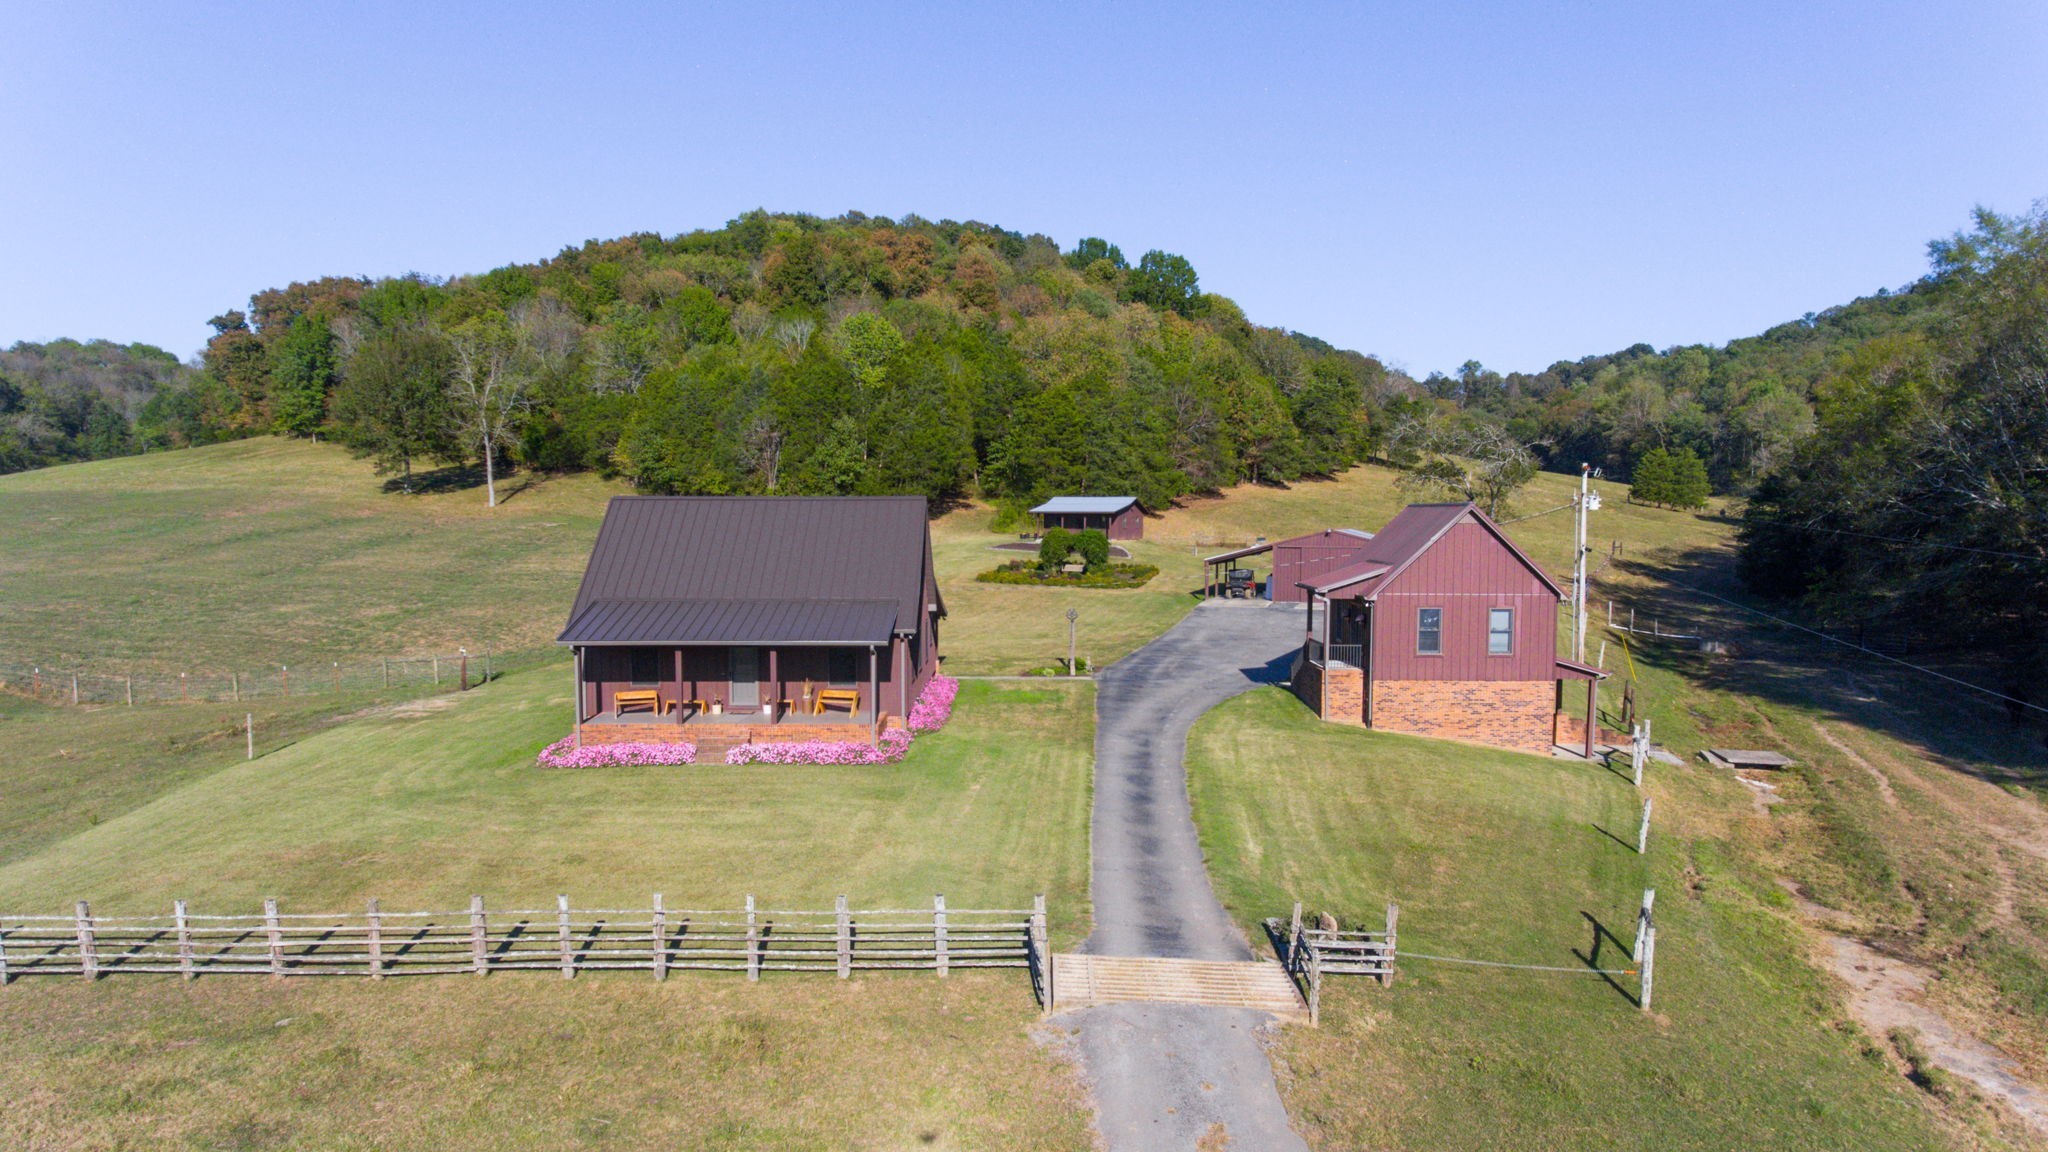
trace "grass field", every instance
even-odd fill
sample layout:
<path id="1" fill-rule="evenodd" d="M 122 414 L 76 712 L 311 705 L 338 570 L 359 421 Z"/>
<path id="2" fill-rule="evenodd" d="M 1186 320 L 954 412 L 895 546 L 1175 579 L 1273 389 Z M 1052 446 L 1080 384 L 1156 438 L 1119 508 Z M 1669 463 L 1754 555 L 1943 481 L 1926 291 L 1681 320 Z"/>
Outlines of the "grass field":
<path id="1" fill-rule="evenodd" d="M 1190 742 L 1191 792 L 1219 894 L 1248 931 L 1298 898 L 1351 919 L 1377 920 L 1386 901 L 1400 902 L 1402 950 L 1576 969 L 1624 967 L 1642 888 L 1659 888 L 1659 973 L 1654 1015 L 1636 1010 L 1633 978 L 1477 968 L 1408 960 L 1390 991 L 1354 977 L 1328 980 L 1321 1028 L 1286 1031 L 1278 1053 L 1289 1110 L 1317 1148 L 1554 1149 L 1927 1148 L 1945 1146 L 1948 1136 L 1879 1055 L 1867 1055 L 1804 955 L 1796 930 L 1764 906 L 1721 840 L 1695 834 L 1683 821 L 1656 837 L 1646 860 L 1632 850 L 1638 800 L 1628 782 L 1603 768 L 1322 725 L 1280 690 L 1261 690 L 1205 717 Z M 1726 781 L 1680 779 L 1656 791 L 1667 812 L 1745 803 Z M 1596 946 L 1596 921 L 1614 935 Z"/>
<path id="2" fill-rule="evenodd" d="M 705 1148 L 1085 1147 L 1086 1118 L 1066 1065 L 1026 1036 L 1036 1011 L 1021 973 L 938 980 L 929 974 L 763 983 L 693 975 L 659 986 L 621 974 L 587 976 L 566 989 L 546 979 L 272 983 L 260 980 L 21 982 L 0 993 L 11 1026 L 0 1041 L 0 1068 L 29 1106 L 18 1128 L 52 1149 L 188 1142 L 198 1147 L 447 1148 L 672 1144 Z M 50 842 L 48 815 L 7 808 L 0 834 L 28 850 L 0 869 L 0 907 L 60 910 L 85 893 L 106 913 L 157 911 L 182 896 L 198 910 L 246 910 L 269 894 L 302 911 L 355 907 L 374 895 L 389 909 L 459 907 L 474 892 L 501 906 L 550 900 L 559 891 L 584 904 L 642 904 L 658 890 L 674 905 L 734 906 L 750 891 L 772 906 L 826 907 L 841 892 L 868 906 L 920 906 L 942 891 L 954 907 L 1020 907 L 1045 892 L 1061 942 L 1085 934 L 1092 692 L 1085 684 L 965 686 L 954 722 L 896 766 L 537 770 L 531 755 L 562 729 L 569 702 L 556 668 L 541 668 L 466 694 L 387 704 L 250 761 L 197 772 L 125 811 Z"/>

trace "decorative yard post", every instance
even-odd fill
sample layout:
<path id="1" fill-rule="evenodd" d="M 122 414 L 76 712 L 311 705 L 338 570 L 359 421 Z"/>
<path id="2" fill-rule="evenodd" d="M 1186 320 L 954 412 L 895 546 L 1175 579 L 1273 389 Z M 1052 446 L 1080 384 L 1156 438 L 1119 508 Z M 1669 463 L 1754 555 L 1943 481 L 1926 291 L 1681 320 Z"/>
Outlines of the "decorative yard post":
<path id="1" fill-rule="evenodd" d="M 1075 663 L 1076 641 L 1076 625 L 1078 614 L 1076 609 L 1071 608 L 1066 611 L 1065 616 L 1069 624 L 1069 641 L 1068 672 L 1070 677 L 1076 674 Z"/>

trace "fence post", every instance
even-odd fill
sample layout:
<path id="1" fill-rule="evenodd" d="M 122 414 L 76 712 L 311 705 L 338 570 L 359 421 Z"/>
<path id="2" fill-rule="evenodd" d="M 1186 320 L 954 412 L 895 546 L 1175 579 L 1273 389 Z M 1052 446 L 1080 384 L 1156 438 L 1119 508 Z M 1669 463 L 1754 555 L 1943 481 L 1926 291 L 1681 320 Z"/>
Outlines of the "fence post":
<path id="1" fill-rule="evenodd" d="M 88 981 L 97 980 L 97 963 L 94 925 L 88 903 L 80 899 L 75 906 L 76 934 L 81 961 L 81 975 Z"/>
<path id="2" fill-rule="evenodd" d="M 837 897 L 835 903 L 837 974 L 840 979 L 850 978 L 851 954 L 851 922 L 847 897 L 842 894 Z"/>
<path id="3" fill-rule="evenodd" d="M 289 685 L 288 666 L 284 665 L 280 665 L 281 675 L 282 695 L 288 698 L 289 692 Z"/>
<path id="4" fill-rule="evenodd" d="M 459 649 L 460 659 L 458 683 L 460 691 L 466 692 L 469 688 L 467 655 L 466 648 Z"/>
<path id="5" fill-rule="evenodd" d="M 6 933 L 4 922 L 0 922 L 0 987 L 4 987 L 10 981 L 10 975 L 8 970 L 5 946 Z"/>
<path id="6" fill-rule="evenodd" d="M 1646 889 L 1639 913 L 1636 935 L 1632 944 L 1631 961 L 1640 962 L 1643 956 L 1645 934 L 1650 927 L 1655 894 L 1654 889 Z"/>
<path id="7" fill-rule="evenodd" d="M 1395 976 L 1397 953 L 1397 937 L 1396 933 L 1399 910 L 1398 904 L 1389 902 L 1386 911 L 1385 962 L 1382 986 L 1391 986 Z"/>
<path id="8" fill-rule="evenodd" d="M 75 707 L 80 702 L 79 691 L 79 680 L 78 675 L 75 671 L 71 676 L 71 701 Z"/>
<path id="9" fill-rule="evenodd" d="M 487 948 L 487 916 L 483 896 L 473 894 L 470 907 L 472 965 L 476 976 L 486 975 L 488 969 Z"/>
<path id="10" fill-rule="evenodd" d="M 390 688 L 389 665 L 388 658 L 380 658 L 380 669 L 382 677 L 382 686 L 386 689 Z"/>
<path id="11" fill-rule="evenodd" d="M 369 973 L 372 978 L 382 979 L 384 966 L 382 949 L 381 914 L 378 899 L 370 898 L 367 905 L 367 923 L 369 962 Z"/>
<path id="12" fill-rule="evenodd" d="M 1637 725 L 1632 734 L 1631 754 L 1634 786 L 1640 789 L 1642 784 L 1642 776 L 1647 756 L 1648 741 L 1645 726 Z"/>
<path id="13" fill-rule="evenodd" d="M 658 981 L 665 981 L 667 973 L 667 947 L 665 913 L 662 893 L 654 893 L 652 901 L 652 953 L 651 962 L 654 978 Z"/>
<path id="14" fill-rule="evenodd" d="M 437 687 L 440 683 L 440 676 L 438 655 L 432 656 L 433 682 Z"/>
<path id="15" fill-rule="evenodd" d="M 1641 1009 L 1645 1012 L 1651 1011 L 1654 973 L 1656 931 L 1653 920 L 1646 932 L 1646 936 L 1641 973 Z"/>
<path id="16" fill-rule="evenodd" d="M 134 702 L 133 695 L 133 679 L 132 674 L 128 674 L 124 679 L 124 688 L 127 707 L 133 707 Z"/>
<path id="17" fill-rule="evenodd" d="M 266 898 L 264 902 L 264 915 L 270 967 L 273 976 L 280 977 L 284 976 L 283 949 L 277 902 L 274 898 Z"/>
<path id="18" fill-rule="evenodd" d="M 1646 854 L 1647 839 L 1649 834 L 1653 799 L 1646 797 L 1643 803 L 1638 839 L 1638 855 Z"/>
<path id="19" fill-rule="evenodd" d="M 483 683 L 489 683 L 492 678 L 491 648 L 487 645 L 483 653 L 484 661 Z"/>
<path id="20" fill-rule="evenodd" d="M 193 943 L 191 937 L 187 902 L 182 899 L 174 900 L 174 920 L 179 968 L 182 978 L 189 981 L 195 978 Z"/>
<path id="21" fill-rule="evenodd" d="M 235 702 L 241 702 L 241 693 L 239 683 L 239 676 L 238 672 L 231 672 L 231 681 L 232 697 Z"/>
<path id="22" fill-rule="evenodd" d="M 253 713 L 245 713 L 246 759 L 253 760 Z"/>
<path id="23" fill-rule="evenodd" d="M 1312 1026 L 1319 1026 L 1319 1001 L 1322 978 L 1321 960 L 1315 950 L 1309 949 L 1309 1007 Z"/>
<path id="24" fill-rule="evenodd" d="M 1044 894 L 1036 894 L 1034 898 L 1028 931 L 1032 950 L 1043 977 L 1049 970 L 1049 957 L 1047 919 Z M 1044 1009 L 1050 1012 L 1051 1004 L 1048 979 L 1048 993 L 1045 998 Z"/>
<path id="25" fill-rule="evenodd" d="M 181 671 L 179 680 L 180 688 L 180 697 L 181 703 L 186 701 L 188 697 L 188 688 L 187 673 Z"/>
<path id="26" fill-rule="evenodd" d="M 937 974 L 942 978 L 948 975 L 949 967 L 948 938 L 945 898 L 941 894 L 934 897 L 934 911 L 933 916 L 936 966 Z"/>
<path id="27" fill-rule="evenodd" d="M 746 964 L 747 978 L 750 982 L 759 980 L 760 968 L 759 935 L 757 926 L 755 897 L 750 893 L 745 899 L 746 933 Z"/>
<path id="28" fill-rule="evenodd" d="M 558 932 L 560 955 L 560 969 L 563 980 L 572 979 L 574 974 L 573 955 L 571 937 L 569 900 L 566 895 L 558 895 Z"/>
<path id="29" fill-rule="evenodd" d="M 333 690 L 340 691 L 340 681 L 338 661 L 332 661 L 332 680 Z"/>
<path id="30" fill-rule="evenodd" d="M 1288 968 L 1292 971 L 1300 971 L 1300 964 L 1298 954 L 1302 931 L 1302 902 L 1296 901 L 1293 906 L 1289 932 L 1286 945 L 1286 960 Z"/>

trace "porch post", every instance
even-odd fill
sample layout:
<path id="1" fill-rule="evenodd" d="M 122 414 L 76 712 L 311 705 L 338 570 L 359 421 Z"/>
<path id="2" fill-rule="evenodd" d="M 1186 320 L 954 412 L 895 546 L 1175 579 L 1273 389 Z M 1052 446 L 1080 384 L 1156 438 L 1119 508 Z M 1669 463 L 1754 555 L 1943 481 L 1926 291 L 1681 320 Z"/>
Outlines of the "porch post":
<path id="1" fill-rule="evenodd" d="M 575 688 L 573 694 L 573 714 L 572 735 L 575 741 L 575 747 L 581 747 L 581 729 L 584 718 L 584 649 L 580 645 L 573 648 L 573 672 L 575 680 Z"/>
<path id="2" fill-rule="evenodd" d="M 768 650 L 768 676 L 770 691 L 767 706 L 771 724 L 780 722 L 780 713 L 781 685 L 779 675 L 779 650 L 771 646 Z"/>
<path id="3" fill-rule="evenodd" d="M 679 646 L 674 652 L 674 663 L 677 696 L 674 713 L 676 725 L 681 726 L 684 722 L 684 714 L 681 706 L 682 700 L 685 696 L 685 691 L 682 673 L 683 669 L 683 651 Z"/>
<path id="4" fill-rule="evenodd" d="M 908 667 L 909 639 L 900 635 L 892 646 L 892 670 L 899 682 L 899 710 L 907 729 L 909 708 L 908 691 L 909 686 Z"/>
<path id="5" fill-rule="evenodd" d="M 871 729 L 879 719 L 879 661 L 876 645 L 869 644 L 870 656 L 870 723 Z"/>
<path id="6" fill-rule="evenodd" d="M 1585 758 L 1590 760 L 1593 754 L 1597 727 L 1597 678 L 1588 678 L 1587 683 L 1587 712 L 1583 753 Z"/>

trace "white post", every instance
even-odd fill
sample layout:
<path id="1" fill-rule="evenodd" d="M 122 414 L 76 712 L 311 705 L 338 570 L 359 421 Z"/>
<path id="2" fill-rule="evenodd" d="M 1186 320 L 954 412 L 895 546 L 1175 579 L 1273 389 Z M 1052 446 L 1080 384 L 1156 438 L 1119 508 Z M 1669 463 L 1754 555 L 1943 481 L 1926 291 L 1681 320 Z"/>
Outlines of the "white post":
<path id="1" fill-rule="evenodd" d="M 558 931 L 560 971 L 563 979 L 572 979 L 574 975 L 574 967 L 571 935 L 569 901 L 567 895 L 558 895 Z"/>
<path id="2" fill-rule="evenodd" d="M 746 964 L 747 978 L 750 982 L 758 981 L 760 973 L 760 950 L 755 897 L 750 893 L 745 899 L 746 933 Z"/>
<path id="3" fill-rule="evenodd" d="M 78 705 L 80 701 L 79 690 L 79 681 L 78 674 L 74 672 L 71 676 L 71 701 L 74 706 Z"/>
<path id="4" fill-rule="evenodd" d="M 1645 937 L 1651 923 L 1655 893 L 1653 889 L 1646 889 L 1639 913 L 1636 936 L 1632 946 L 1631 960 L 1638 962 L 1642 961 Z"/>
<path id="5" fill-rule="evenodd" d="M 937 974 L 942 978 L 948 976 L 949 960 L 948 952 L 946 907 L 944 898 L 941 894 L 934 897 L 934 910 L 933 917 L 936 966 Z"/>
<path id="6" fill-rule="evenodd" d="M 654 893 L 652 904 L 652 966 L 654 977 L 658 982 L 666 980 L 667 970 L 667 944 L 665 910 L 662 893 Z"/>
<path id="7" fill-rule="evenodd" d="M 474 973 L 480 977 L 487 973 L 487 917 L 483 896 L 473 894 L 470 907 L 472 965 Z"/>
<path id="8" fill-rule="evenodd" d="M 369 973 L 372 978 L 382 979 L 384 964 L 382 946 L 382 929 L 381 913 L 378 900 L 372 897 L 367 904 L 367 922 L 369 965 Z"/>
<path id="9" fill-rule="evenodd" d="M 1647 797 L 1643 801 L 1638 840 L 1638 855 L 1645 854 L 1650 827 L 1652 808 L 1652 799 Z"/>
<path id="10" fill-rule="evenodd" d="M 246 759 L 253 760 L 253 713 L 246 713 L 245 718 Z"/>
<path id="11" fill-rule="evenodd" d="M 850 979 L 852 928 L 847 897 L 842 894 L 835 899 L 835 935 L 837 967 L 837 976 L 842 979 Z"/>
<path id="12" fill-rule="evenodd" d="M 1397 956 L 1397 927 L 1399 908 L 1397 904 L 1391 902 L 1387 905 L 1386 916 L 1384 967 L 1385 971 L 1382 977 L 1382 986 L 1390 986 L 1394 979 Z"/>
<path id="13" fill-rule="evenodd" d="M 81 961 L 81 976 L 89 981 L 96 980 L 98 971 L 94 922 L 87 901 L 78 900 L 75 907 L 76 935 Z"/>
<path id="14" fill-rule="evenodd" d="M 194 956 L 186 900 L 174 900 L 174 921 L 179 969 L 182 978 L 188 981 L 195 978 Z"/>
<path id="15" fill-rule="evenodd" d="M 284 974 L 283 946 L 277 901 L 273 898 L 266 898 L 263 905 L 270 971 L 273 976 L 281 978 Z"/>
<path id="16" fill-rule="evenodd" d="M 1651 1010 L 1654 976 L 1656 930 L 1653 923 L 1647 928 L 1641 971 L 1641 1008 L 1645 1013 Z"/>

